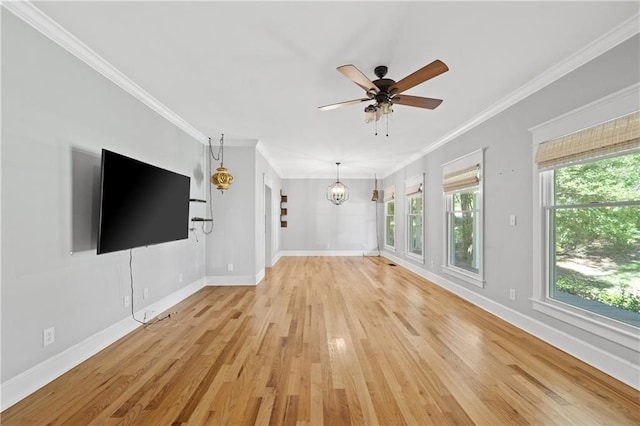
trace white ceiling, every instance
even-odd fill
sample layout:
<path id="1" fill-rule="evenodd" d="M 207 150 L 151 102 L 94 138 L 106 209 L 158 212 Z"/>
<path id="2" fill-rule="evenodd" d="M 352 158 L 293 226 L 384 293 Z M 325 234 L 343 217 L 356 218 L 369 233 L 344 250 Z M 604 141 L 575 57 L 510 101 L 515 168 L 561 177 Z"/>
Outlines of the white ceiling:
<path id="1" fill-rule="evenodd" d="M 222 132 L 228 144 L 247 139 L 259 140 L 282 177 L 335 177 L 335 161 L 342 161 L 341 177 L 382 177 L 399 165 L 442 141 L 540 75 L 638 13 L 640 2 L 233 2 L 97 2 L 39 2 L 35 5 L 196 129 L 217 141 Z M 319 106 L 363 97 L 364 91 L 335 70 L 338 65 L 353 64 L 374 80 L 373 67 L 382 64 L 389 66 L 388 78 L 399 80 L 437 58 L 448 64 L 450 71 L 409 90 L 405 94 L 445 99 L 435 111 L 397 105 L 389 126 L 389 137 L 385 137 L 385 125 L 380 121 L 378 136 L 374 136 L 374 124 L 364 124 L 363 103 L 329 111 L 318 111 Z"/>

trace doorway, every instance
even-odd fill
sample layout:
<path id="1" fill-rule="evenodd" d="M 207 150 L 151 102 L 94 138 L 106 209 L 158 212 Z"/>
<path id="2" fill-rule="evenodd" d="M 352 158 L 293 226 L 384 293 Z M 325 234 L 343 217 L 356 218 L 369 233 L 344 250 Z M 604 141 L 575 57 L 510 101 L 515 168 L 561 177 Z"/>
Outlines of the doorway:
<path id="1" fill-rule="evenodd" d="M 272 267 L 273 258 L 272 257 L 272 234 L 273 230 L 272 197 L 272 191 L 269 186 L 265 185 L 264 197 L 265 225 L 265 267 Z"/>

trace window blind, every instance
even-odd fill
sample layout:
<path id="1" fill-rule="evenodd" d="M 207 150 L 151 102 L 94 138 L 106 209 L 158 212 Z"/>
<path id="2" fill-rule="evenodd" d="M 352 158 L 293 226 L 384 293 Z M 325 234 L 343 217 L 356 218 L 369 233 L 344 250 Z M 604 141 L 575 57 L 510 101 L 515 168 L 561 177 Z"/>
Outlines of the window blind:
<path id="1" fill-rule="evenodd" d="M 405 189 L 405 195 L 412 195 L 422 191 L 422 183 L 418 183 L 418 184 L 407 186 Z"/>
<path id="2" fill-rule="evenodd" d="M 480 164 L 474 164 L 474 165 L 458 170 L 445 174 L 443 180 L 443 189 L 445 193 L 449 193 L 474 187 L 478 185 L 480 181 L 479 173 L 480 169 Z"/>
<path id="3" fill-rule="evenodd" d="M 535 160 L 539 168 L 544 169 L 554 168 L 600 157 L 640 148 L 640 110 L 631 114 L 556 139 L 545 142 L 539 145 Z"/>
<path id="4" fill-rule="evenodd" d="M 394 185 L 384 188 L 383 193 L 383 201 L 389 201 L 394 199 L 395 197 L 395 185 Z"/>

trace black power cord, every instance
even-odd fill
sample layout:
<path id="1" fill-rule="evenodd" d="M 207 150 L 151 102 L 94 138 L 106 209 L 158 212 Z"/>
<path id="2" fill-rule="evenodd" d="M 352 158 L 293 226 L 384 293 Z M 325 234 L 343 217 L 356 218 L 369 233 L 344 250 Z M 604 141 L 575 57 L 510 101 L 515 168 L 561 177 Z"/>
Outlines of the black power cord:
<path id="1" fill-rule="evenodd" d="M 135 316 L 134 311 L 134 284 L 132 266 L 132 249 L 130 249 L 129 264 L 130 279 L 131 295 L 131 299 L 130 303 L 131 309 L 131 315 L 134 320 L 139 323 L 146 326 L 146 322 L 138 320 Z"/>

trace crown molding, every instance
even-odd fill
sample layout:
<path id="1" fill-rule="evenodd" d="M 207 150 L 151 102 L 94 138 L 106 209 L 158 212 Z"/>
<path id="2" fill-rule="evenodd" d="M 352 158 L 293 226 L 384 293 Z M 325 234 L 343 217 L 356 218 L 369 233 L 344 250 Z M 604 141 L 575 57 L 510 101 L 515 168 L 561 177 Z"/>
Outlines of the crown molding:
<path id="1" fill-rule="evenodd" d="M 264 158 L 269 165 L 277 175 L 278 175 L 281 179 L 283 175 L 281 169 L 277 165 L 273 158 L 262 141 L 258 140 L 256 145 L 256 149 Z"/>
<path id="2" fill-rule="evenodd" d="M 203 144 L 208 144 L 208 137 L 198 130 L 143 89 L 85 44 L 39 9 L 29 1 L 2 1 L 3 7 L 72 54 L 157 113 Z M 630 18 L 558 64 L 552 67 L 457 128 L 382 174 L 381 180 L 389 176 L 482 123 L 581 66 L 640 32 L 640 14 L 636 14 Z M 273 158 L 267 153 L 262 143 L 258 143 L 257 148 L 265 157 L 275 170 Z M 280 171 L 275 171 L 281 176 Z"/>
<path id="3" fill-rule="evenodd" d="M 138 100 L 195 139 L 204 144 L 208 143 L 208 138 L 202 133 L 130 79 L 89 47 L 43 12 L 29 1 L 3 1 L 2 6 L 39 32 L 88 65 Z"/>
<path id="4" fill-rule="evenodd" d="M 640 14 L 637 13 L 633 16 L 562 61 L 544 72 L 457 128 L 389 170 L 383 174 L 382 179 L 386 178 L 424 156 L 449 142 L 538 91 L 601 55 L 639 33 L 640 33 Z"/>

